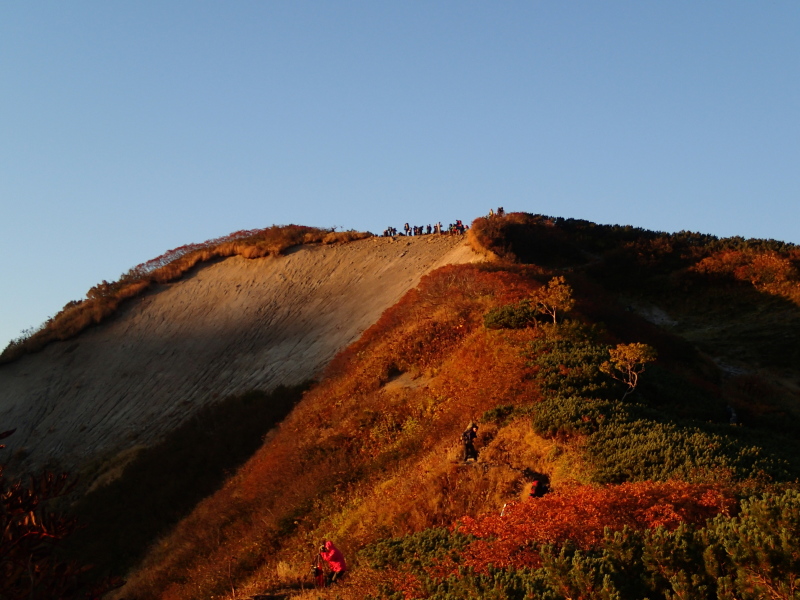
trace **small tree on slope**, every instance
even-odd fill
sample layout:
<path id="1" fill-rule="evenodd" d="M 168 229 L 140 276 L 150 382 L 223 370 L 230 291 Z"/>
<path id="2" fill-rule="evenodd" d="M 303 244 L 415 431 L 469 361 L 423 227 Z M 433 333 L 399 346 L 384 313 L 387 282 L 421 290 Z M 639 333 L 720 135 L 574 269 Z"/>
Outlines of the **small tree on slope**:
<path id="1" fill-rule="evenodd" d="M 558 314 L 564 312 L 570 311 L 575 305 L 572 288 L 566 282 L 564 276 L 559 276 L 554 278 L 545 286 L 537 290 L 531 295 L 531 299 L 539 311 L 552 317 L 553 323 L 557 323 Z"/>
<path id="2" fill-rule="evenodd" d="M 627 385 L 628 389 L 623 396 L 623 400 L 634 391 L 638 383 L 639 375 L 645 371 L 645 365 L 655 361 L 657 357 L 657 351 L 647 344 L 637 343 L 630 344 L 619 344 L 614 348 L 609 349 L 610 360 L 601 364 L 600 370 Z"/>

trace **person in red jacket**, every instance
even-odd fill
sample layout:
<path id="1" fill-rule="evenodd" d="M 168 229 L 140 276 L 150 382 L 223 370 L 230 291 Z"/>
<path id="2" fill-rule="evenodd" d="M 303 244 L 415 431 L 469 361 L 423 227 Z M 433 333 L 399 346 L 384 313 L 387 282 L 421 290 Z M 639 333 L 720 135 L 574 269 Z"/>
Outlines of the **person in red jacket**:
<path id="1" fill-rule="evenodd" d="M 328 580 L 329 585 L 338 581 L 343 577 L 347 569 L 346 563 L 342 553 L 335 546 L 332 541 L 327 540 L 322 543 L 319 554 L 327 563 L 331 569 Z"/>

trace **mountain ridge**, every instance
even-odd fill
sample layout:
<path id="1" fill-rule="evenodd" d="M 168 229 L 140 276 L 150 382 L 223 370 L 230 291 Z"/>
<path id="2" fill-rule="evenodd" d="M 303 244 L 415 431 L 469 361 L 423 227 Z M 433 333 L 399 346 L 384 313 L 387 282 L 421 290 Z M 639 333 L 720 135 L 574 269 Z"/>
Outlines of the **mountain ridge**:
<path id="1" fill-rule="evenodd" d="M 183 421 L 198 408 L 226 396 L 256 389 L 268 390 L 281 385 L 296 385 L 313 377 L 339 349 L 351 341 L 426 272 L 444 263 L 478 260 L 461 237 L 429 236 L 415 239 L 370 238 L 338 245 L 300 246 L 283 256 L 249 259 L 237 256 L 202 265 L 175 282 L 159 284 L 123 305 L 116 316 L 68 341 L 52 343 L 41 351 L 0 366 L 0 421 L 18 429 L 8 445 L 26 469 L 52 462 L 74 471 L 100 456 L 113 455 L 135 445 L 150 444 Z"/>
<path id="2" fill-rule="evenodd" d="M 430 268 L 331 360 L 301 398 L 284 400 L 288 412 L 264 437 L 260 447 L 205 498 L 159 525 L 150 510 L 120 510 L 133 496 L 158 504 L 160 488 L 191 485 L 174 472 L 193 447 L 188 441 L 156 447 L 147 464 L 133 460 L 116 481 L 101 485 L 79 502 L 87 519 L 101 515 L 83 557 L 114 573 L 114 553 L 127 554 L 128 582 L 114 597 L 140 600 L 212 598 L 458 599 L 488 597 L 504 600 L 642 598 L 792 598 L 789 588 L 800 573 L 795 539 L 800 539 L 800 403 L 796 340 L 800 335 L 800 248 L 767 240 L 720 239 L 687 232 L 671 234 L 521 213 L 475 219 L 467 242 L 488 260 L 478 261 L 462 240 L 462 263 Z M 337 587 L 308 591 L 307 566 L 321 539 L 333 539 L 346 556 L 351 571 Z M 281 400 L 265 395 L 225 400 L 214 418 L 226 425 L 198 421 L 198 427 L 236 436 L 237 422 Z M 448 238 L 372 240 L 394 250 L 397 262 L 415 271 L 412 250 Z M 480 424 L 477 462 L 464 462 L 460 432 L 472 421 Z M 333 300 L 329 292 L 316 297 L 300 295 L 283 323 L 301 321 L 299 310 Z M 348 287 L 345 319 L 381 289 L 368 286 L 362 293 Z M 232 360 L 224 377 L 256 370 Z M 128 553 L 132 536 L 146 529 L 149 533 Z M 310 248 L 288 253 L 284 260 L 313 253 Z M 325 269 L 315 262 L 315 281 Z M 138 491 L 126 484 L 139 476 Z"/>
<path id="3" fill-rule="evenodd" d="M 687 581 L 698 581 L 697 598 L 711 598 L 727 586 L 755 590 L 753 598 L 792 578 L 792 569 L 763 583 L 726 536 L 741 514 L 758 537 L 779 526 L 800 533 L 792 512 L 797 505 L 797 428 L 787 416 L 798 413 L 797 396 L 782 396 L 767 377 L 786 360 L 765 338 L 746 350 L 759 360 L 747 374 L 723 373 L 707 352 L 737 356 L 736 340 L 698 335 L 691 343 L 681 336 L 682 322 L 699 313 L 735 329 L 742 316 L 797 314 L 794 248 L 731 248 L 710 239 L 596 226 L 519 213 L 474 221 L 469 237 L 496 259 L 487 263 L 446 267 L 432 272 L 333 361 L 320 381 L 245 465 L 153 548 L 118 596 L 143 599 L 253 596 L 310 598 L 426 598 L 445 600 L 467 597 L 526 598 L 670 598 Z M 334 539 L 352 563 L 352 575 L 336 588 L 302 592 L 305 563 L 321 539 Z M 652 344 L 660 359 L 647 366 L 633 395 L 604 373 L 610 351 L 638 341 Z M 700 271 L 694 267 L 706 257 L 738 251 L 738 266 L 758 264 L 763 256 L 777 258 L 786 277 L 768 289 L 741 270 Z M 573 289 L 576 306 L 560 323 L 534 308 L 541 291 L 561 276 Z M 669 564 L 675 579 L 662 578 L 642 556 L 651 551 L 673 555 L 670 543 L 692 548 L 693 558 Z M 460 432 L 470 420 L 481 423 L 478 463 L 459 464 Z M 672 319 L 653 324 L 638 315 L 630 300 L 665 311 Z M 527 497 L 532 481 L 547 481 L 551 492 L 538 501 Z M 741 552 L 758 553 L 761 547 L 742 543 Z M 759 509 L 774 516 L 758 522 Z"/>

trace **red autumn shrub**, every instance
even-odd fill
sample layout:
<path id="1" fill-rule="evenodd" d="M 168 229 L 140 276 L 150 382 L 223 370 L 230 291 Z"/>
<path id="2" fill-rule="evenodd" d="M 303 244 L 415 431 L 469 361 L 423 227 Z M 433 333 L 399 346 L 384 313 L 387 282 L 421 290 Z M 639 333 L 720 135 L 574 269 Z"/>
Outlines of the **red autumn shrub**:
<path id="1" fill-rule="evenodd" d="M 605 529 L 620 530 L 626 527 L 639 530 L 660 527 L 675 529 L 680 523 L 702 523 L 720 513 L 729 514 L 734 508 L 734 499 L 730 494 L 711 485 L 686 483 L 681 481 L 659 482 L 646 481 L 612 486 L 573 485 L 544 496 L 507 505 L 502 515 L 488 514 L 475 519 L 464 518 L 459 527 L 459 532 L 479 537 L 465 551 L 466 565 L 482 570 L 490 564 L 497 566 L 534 566 L 538 564 L 538 545 L 543 544 L 562 544 L 569 541 L 584 549 L 595 547 L 602 541 Z"/>

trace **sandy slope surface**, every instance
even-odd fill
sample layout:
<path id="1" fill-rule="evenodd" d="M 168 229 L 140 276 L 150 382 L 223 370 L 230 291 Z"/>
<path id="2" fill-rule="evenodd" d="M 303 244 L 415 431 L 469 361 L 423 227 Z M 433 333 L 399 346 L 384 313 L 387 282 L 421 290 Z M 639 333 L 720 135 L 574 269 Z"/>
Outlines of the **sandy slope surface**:
<path id="1" fill-rule="evenodd" d="M 10 451 L 27 454 L 26 467 L 37 466 L 52 458 L 71 470 L 139 444 L 149 444 L 192 414 L 198 407 L 229 394 L 302 382 L 317 374 L 336 353 L 357 338 L 426 273 L 445 264 L 479 261 L 462 237 L 428 235 L 417 238 L 374 238 L 337 246 L 304 246 L 282 257 L 250 260 L 236 256 L 201 268 L 177 282 L 158 287 L 127 304 L 115 318 L 68 341 L 52 344 L 41 352 L 0 367 L 0 430 L 18 428 L 17 433 L 7 440 Z"/>

